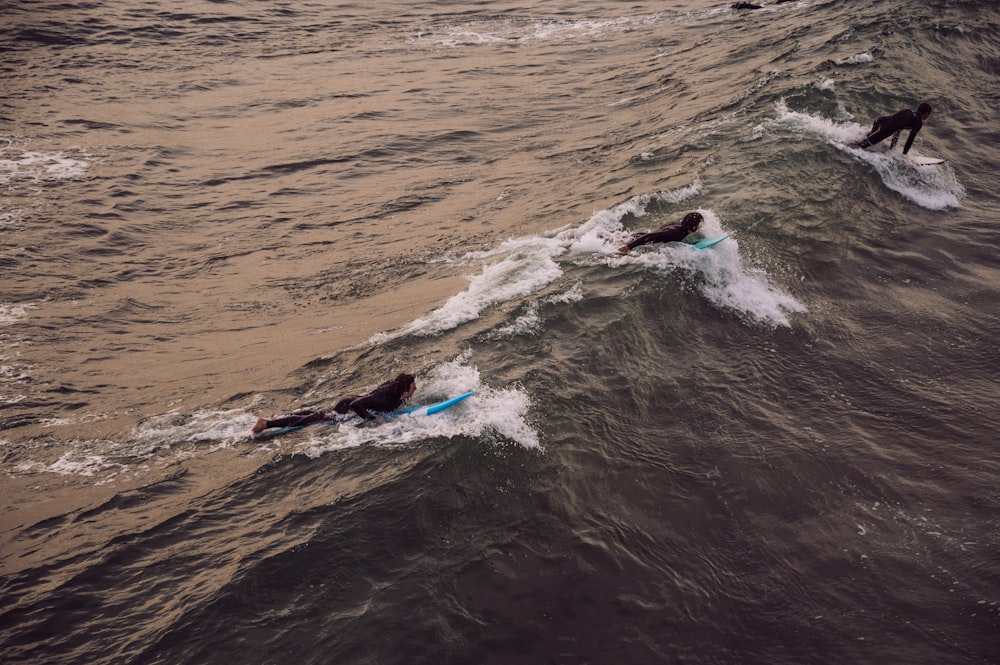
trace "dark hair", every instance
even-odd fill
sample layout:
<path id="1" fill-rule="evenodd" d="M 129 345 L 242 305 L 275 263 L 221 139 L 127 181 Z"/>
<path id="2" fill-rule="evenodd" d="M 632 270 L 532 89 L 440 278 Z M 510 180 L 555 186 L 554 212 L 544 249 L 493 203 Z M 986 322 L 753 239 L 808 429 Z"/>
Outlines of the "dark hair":
<path id="1" fill-rule="evenodd" d="M 699 225 L 703 220 L 703 216 L 698 212 L 691 212 L 686 214 L 681 223 L 682 227 L 686 229 L 693 229 Z"/>
<path id="2" fill-rule="evenodd" d="M 379 386 L 378 391 L 384 391 L 398 399 L 405 392 L 406 392 L 415 381 L 415 377 L 407 373 L 401 373 L 395 378 Z"/>
<path id="3" fill-rule="evenodd" d="M 917 110 L 918 114 L 929 114 L 932 112 L 932 108 L 930 104 L 924 102 L 919 105 Z"/>

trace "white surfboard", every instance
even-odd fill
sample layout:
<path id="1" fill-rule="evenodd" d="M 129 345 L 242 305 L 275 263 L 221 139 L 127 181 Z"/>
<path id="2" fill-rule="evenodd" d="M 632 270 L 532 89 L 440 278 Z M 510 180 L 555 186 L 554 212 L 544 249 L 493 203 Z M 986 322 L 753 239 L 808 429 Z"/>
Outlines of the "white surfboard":
<path id="1" fill-rule="evenodd" d="M 942 164 L 945 160 L 939 158 L 927 157 L 920 155 L 904 155 L 904 159 L 916 166 L 926 166 Z"/>

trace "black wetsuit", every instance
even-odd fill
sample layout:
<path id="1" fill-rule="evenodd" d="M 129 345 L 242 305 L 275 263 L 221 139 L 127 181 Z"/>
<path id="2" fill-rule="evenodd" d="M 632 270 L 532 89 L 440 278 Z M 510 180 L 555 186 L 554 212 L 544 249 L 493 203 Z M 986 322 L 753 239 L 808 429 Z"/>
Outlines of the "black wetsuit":
<path id="1" fill-rule="evenodd" d="M 273 419 L 266 420 L 266 428 L 281 427 L 302 427 L 312 424 L 337 419 L 339 415 L 345 414 L 351 411 L 365 420 L 372 420 L 376 418 L 372 412 L 387 413 L 398 409 L 405 400 L 401 399 L 394 395 L 388 381 L 365 396 L 348 396 L 340 400 L 335 406 L 332 412 L 326 412 L 310 410 L 298 411 L 286 416 Z"/>
<path id="2" fill-rule="evenodd" d="M 626 245 L 631 250 L 639 246 L 651 243 L 662 243 L 676 241 L 682 241 L 693 231 L 680 223 L 676 223 L 656 231 L 640 235 L 636 237 Z"/>
<path id="3" fill-rule="evenodd" d="M 266 428 L 283 427 L 302 427 L 316 423 L 334 419 L 337 415 L 317 411 L 306 410 L 295 412 L 286 416 L 266 420 Z"/>
<path id="4" fill-rule="evenodd" d="M 902 153 L 907 155 L 916 135 L 922 127 L 923 121 L 920 115 L 909 109 L 904 109 L 890 116 L 883 116 L 876 119 L 869 134 L 858 146 L 863 147 L 868 147 L 876 144 L 891 135 L 895 134 L 891 147 L 895 146 L 899 133 L 904 129 L 910 129 L 909 134 Z"/>
<path id="5" fill-rule="evenodd" d="M 342 399 L 334 408 L 335 413 L 344 414 L 351 410 L 365 420 L 371 420 L 375 418 L 372 412 L 387 413 L 398 409 L 405 400 L 395 395 L 388 384 L 384 384 L 365 396 L 349 396 Z"/>

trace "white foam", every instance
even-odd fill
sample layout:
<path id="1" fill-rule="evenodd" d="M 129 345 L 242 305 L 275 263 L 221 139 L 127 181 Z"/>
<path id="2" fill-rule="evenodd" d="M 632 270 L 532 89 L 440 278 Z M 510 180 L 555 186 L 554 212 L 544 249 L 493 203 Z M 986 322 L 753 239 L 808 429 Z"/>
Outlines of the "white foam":
<path id="1" fill-rule="evenodd" d="M 776 105 L 779 123 L 824 138 L 830 144 L 857 159 L 873 166 L 885 185 L 921 207 L 936 210 L 961 207 L 961 200 L 965 195 L 965 189 L 958 181 L 954 171 L 946 164 L 929 167 L 916 166 L 901 158 L 901 152 L 887 152 L 889 141 L 885 141 L 870 149 L 860 149 L 853 146 L 865 136 L 867 127 L 852 122 L 838 123 L 823 117 L 789 110 L 783 101 Z M 916 156 L 921 154 L 915 149 L 911 149 L 911 154 Z"/>
<path id="2" fill-rule="evenodd" d="M 28 459 L 17 463 L 11 468 L 18 473 L 27 474 L 47 473 L 68 476 L 102 477 L 98 483 L 109 482 L 117 473 L 125 468 L 124 464 L 112 460 L 110 455 L 102 449 L 114 447 L 107 441 L 84 441 L 76 440 L 56 461 L 48 462 Z"/>
<path id="3" fill-rule="evenodd" d="M 567 290 L 550 295 L 542 299 L 542 303 L 565 303 L 578 302 L 584 299 L 584 295 L 581 281 L 577 282 Z"/>
<path id="4" fill-rule="evenodd" d="M 104 456 L 89 454 L 78 455 L 73 452 L 67 452 L 61 458 L 44 469 L 44 471 L 61 475 L 75 475 L 92 476 L 107 470 L 108 462 Z"/>
<path id="5" fill-rule="evenodd" d="M 525 306 L 525 311 L 513 321 L 490 332 L 485 337 L 492 339 L 508 338 L 521 335 L 533 335 L 539 333 L 542 327 L 542 320 L 539 311 L 539 303 L 536 301 L 530 301 Z"/>
<path id="6" fill-rule="evenodd" d="M 484 339 L 502 339 L 539 334 L 543 329 L 543 318 L 541 312 L 541 304 L 562 304 L 581 301 L 584 297 L 581 282 L 567 290 L 558 292 L 545 297 L 540 300 L 529 301 L 525 304 L 523 313 L 510 322 L 484 334 Z"/>
<path id="7" fill-rule="evenodd" d="M 3 333 L 0 337 L 0 343 L 4 352 L 23 345 L 24 341 L 17 337 L 17 332 L 10 333 L 6 330 L 8 326 L 16 328 L 16 323 L 28 316 L 28 311 L 36 308 L 35 304 L 28 303 L 17 305 L 10 305 L 0 304 L 0 328 L 4 328 Z M 0 355 L 0 382 L 8 389 L 16 384 L 30 380 L 32 367 L 20 361 L 16 352 L 13 358 L 6 355 Z M 27 398 L 22 394 L 0 395 L 0 404 L 14 404 Z"/>
<path id="8" fill-rule="evenodd" d="M 0 151 L 0 185 L 22 180 L 43 181 L 66 180 L 81 177 L 89 167 L 89 162 L 68 157 L 61 152 L 27 152 L 15 151 L 8 148 Z"/>
<path id="9" fill-rule="evenodd" d="M 965 195 L 964 187 L 959 183 L 953 170 L 946 164 L 931 166 L 918 166 L 901 159 L 898 154 L 887 154 L 872 150 L 864 150 L 845 145 L 838 147 L 873 166 L 883 182 L 887 187 L 922 207 L 932 210 L 938 210 L 961 207 L 961 200 Z M 917 150 L 911 149 L 910 154 L 917 156 L 922 156 Z"/>
<path id="10" fill-rule="evenodd" d="M 482 311 L 488 307 L 533 293 L 553 282 L 561 276 L 562 272 L 552 258 L 565 250 L 545 238 L 526 241 L 509 241 L 490 255 L 506 254 L 500 260 L 483 266 L 480 273 L 469 277 L 469 287 L 426 316 L 416 320 L 399 330 L 389 333 L 381 333 L 372 337 L 370 342 L 376 344 L 401 335 L 412 334 L 427 336 L 437 334 L 478 318 Z M 481 255 L 468 255 L 467 259 L 479 259 L 488 257 Z"/>
<path id="11" fill-rule="evenodd" d="M 841 66 L 851 66 L 872 63 L 874 59 L 873 55 L 868 52 L 858 54 L 839 60 L 835 60 L 834 64 Z"/>
<path id="12" fill-rule="evenodd" d="M 133 454 L 147 455 L 158 449 L 168 449 L 178 445 L 201 441 L 219 441 L 245 439 L 257 418 L 242 411 L 233 410 L 227 411 L 210 410 L 187 415 L 173 412 L 152 417 L 137 425 L 132 432 Z"/>
<path id="13" fill-rule="evenodd" d="M 638 16 L 604 20 L 552 21 L 516 21 L 505 19 L 479 21 L 442 27 L 433 32 L 415 34 L 410 40 L 412 44 L 451 48 L 498 44 L 528 44 L 538 42 L 557 42 L 578 41 L 598 39 L 610 32 L 617 33 L 631 30 L 638 26 L 658 22 L 658 16 Z"/>
<path id="14" fill-rule="evenodd" d="M 864 129 L 861 125 L 851 122 L 840 124 L 821 116 L 791 111 L 784 102 L 780 101 L 776 105 L 778 123 L 824 138 L 831 144 L 841 144 L 858 141 L 865 135 Z"/>
<path id="15" fill-rule="evenodd" d="M 29 303 L 16 305 L 12 304 L 0 304 L 0 325 L 9 325 L 18 321 L 26 317 L 29 309 L 37 309 L 35 305 Z"/>

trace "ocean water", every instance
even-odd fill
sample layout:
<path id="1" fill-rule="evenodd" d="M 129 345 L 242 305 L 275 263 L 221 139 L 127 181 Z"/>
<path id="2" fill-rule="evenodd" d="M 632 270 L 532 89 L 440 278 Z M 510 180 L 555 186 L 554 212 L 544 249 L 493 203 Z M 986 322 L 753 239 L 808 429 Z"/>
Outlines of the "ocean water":
<path id="1" fill-rule="evenodd" d="M 5 663 L 471 663 L 1000 664 L 1000 411 L 998 317 L 1000 8 L 995 1 L 799 0 L 739 11 L 726 2 L 466 1 L 461 2 L 8 1 L 0 18 L 0 483 L 0 659 Z M 475 397 L 435 417 L 394 419 L 378 427 L 323 426 L 264 441 L 248 436 L 257 416 L 331 404 L 344 394 L 366 391 L 402 370 L 418 375 L 417 404 L 474 389 Z M 867 152 L 852 147 L 878 116 L 927 101 L 934 107 L 911 152 L 946 159 L 941 166 L 913 167 L 884 143 Z M 704 233 L 731 236 L 713 249 L 654 244 L 621 257 L 615 250 L 633 234 L 673 222 L 692 209 L 705 215 Z"/>

